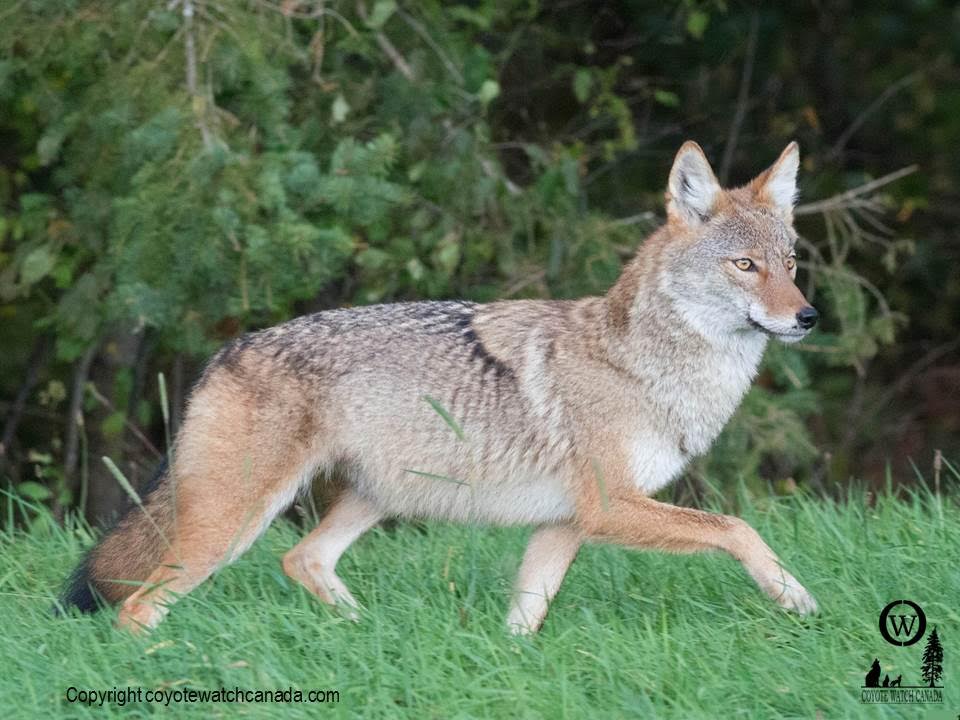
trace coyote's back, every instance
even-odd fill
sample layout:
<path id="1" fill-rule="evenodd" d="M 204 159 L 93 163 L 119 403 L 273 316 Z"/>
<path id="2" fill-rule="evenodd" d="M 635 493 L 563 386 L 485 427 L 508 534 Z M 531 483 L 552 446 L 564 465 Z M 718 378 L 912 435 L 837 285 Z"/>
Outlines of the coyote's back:
<path id="1" fill-rule="evenodd" d="M 517 321 L 513 335 L 518 351 L 530 344 L 531 320 L 542 337 L 549 340 L 565 333 L 566 315 L 574 304 L 526 302 L 487 306 L 463 302 L 421 302 L 320 312 L 235 341 L 212 359 L 190 408 L 202 401 L 209 385 L 235 384 L 232 402 L 257 413 L 258 396 L 266 395 L 271 406 L 275 395 L 296 387 L 297 405 L 284 404 L 285 416 L 269 428 L 272 443 L 282 443 L 292 436 L 309 448 L 309 475 L 338 463 L 357 491 L 377 496 L 394 514 L 496 522 L 552 522 L 569 516 L 573 508 L 555 481 L 568 457 L 573 436 L 560 422 L 549 424 L 556 398 L 534 410 L 527 393 L 545 374 L 525 357 L 494 355 L 480 337 L 478 314 L 498 313 L 503 323 Z M 496 486 L 495 492 L 477 490 L 488 485 Z"/>

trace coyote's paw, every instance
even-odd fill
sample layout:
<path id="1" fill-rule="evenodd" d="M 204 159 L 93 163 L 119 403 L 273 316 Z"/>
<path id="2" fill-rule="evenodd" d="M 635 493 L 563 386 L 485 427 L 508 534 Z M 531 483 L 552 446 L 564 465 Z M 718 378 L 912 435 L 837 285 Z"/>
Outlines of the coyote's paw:
<path id="1" fill-rule="evenodd" d="M 136 599 L 126 601 L 121 608 L 116 621 L 116 627 L 136 635 L 148 633 L 161 622 L 168 611 L 167 607 L 161 603 L 154 603 Z"/>
<path id="2" fill-rule="evenodd" d="M 818 613 L 818 605 L 813 597 L 796 579 L 786 574 L 783 578 L 778 578 L 773 587 L 767 590 L 771 596 L 783 609 L 794 612 L 802 616 Z"/>
<path id="3" fill-rule="evenodd" d="M 537 632 L 537 628 L 531 626 L 525 623 L 516 623 L 508 622 L 507 628 L 509 633 L 513 636 L 521 637 L 522 636 L 534 636 Z"/>
<path id="4" fill-rule="evenodd" d="M 352 622 L 357 623 L 361 622 L 360 610 L 359 605 L 343 600 L 339 600 L 333 604 L 336 611 L 340 616 Z"/>

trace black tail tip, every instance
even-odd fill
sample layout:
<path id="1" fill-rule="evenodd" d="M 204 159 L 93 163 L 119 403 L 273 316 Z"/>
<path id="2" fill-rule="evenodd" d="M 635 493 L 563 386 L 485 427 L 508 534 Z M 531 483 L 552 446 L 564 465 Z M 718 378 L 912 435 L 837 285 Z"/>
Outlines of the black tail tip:
<path id="1" fill-rule="evenodd" d="M 102 538 L 87 554 L 65 582 L 59 600 L 52 609 L 54 616 L 62 616 L 73 607 L 83 613 L 94 613 L 111 605 L 97 589 L 93 576 L 91 565 L 94 554 L 102 541 Z M 165 457 L 158 465 L 153 475 L 143 491 L 143 497 L 147 498 L 159 489 L 167 476 L 168 463 Z M 129 501 L 111 529 L 107 531 L 107 535 L 114 531 L 127 513 L 135 506 Z"/>
<path id="2" fill-rule="evenodd" d="M 101 609 L 104 605 L 103 598 L 93 589 L 90 567 L 90 557 L 84 559 L 71 575 L 66 582 L 60 600 L 59 605 L 54 608 L 54 614 L 59 616 L 71 608 L 75 608 L 84 613 L 93 613 Z"/>

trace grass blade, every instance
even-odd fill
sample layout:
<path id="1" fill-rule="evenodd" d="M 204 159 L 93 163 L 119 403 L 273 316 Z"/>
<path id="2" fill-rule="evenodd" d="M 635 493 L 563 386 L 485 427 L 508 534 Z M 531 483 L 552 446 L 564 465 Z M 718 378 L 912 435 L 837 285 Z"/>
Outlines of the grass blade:
<path id="1" fill-rule="evenodd" d="M 151 515 L 146 509 L 139 495 L 129 482 L 122 472 L 110 458 L 106 456 L 102 456 L 102 461 L 123 489 L 135 504 L 144 514 L 147 519 L 167 546 L 167 547 L 173 549 L 164 532 L 156 523 Z"/>
<path id="2" fill-rule="evenodd" d="M 469 483 L 445 476 L 411 469 L 404 469 L 404 472 L 432 479 L 445 481 L 464 486 L 469 486 Z"/>
<path id="3" fill-rule="evenodd" d="M 422 399 L 428 403 L 434 410 L 441 417 L 457 436 L 461 441 L 465 441 L 465 435 L 462 429 L 442 404 L 438 401 L 429 395 L 423 395 Z"/>

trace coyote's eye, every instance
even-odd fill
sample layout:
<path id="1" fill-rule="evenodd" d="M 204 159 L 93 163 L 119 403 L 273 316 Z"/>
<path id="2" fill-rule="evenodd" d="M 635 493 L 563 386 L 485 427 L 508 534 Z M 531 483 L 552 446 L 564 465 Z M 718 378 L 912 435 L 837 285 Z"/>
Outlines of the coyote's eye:
<path id="1" fill-rule="evenodd" d="M 789 256 L 785 262 L 786 267 L 789 271 L 793 271 L 796 266 L 796 256 Z"/>
<path id="2" fill-rule="evenodd" d="M 747 258 L 741 258 L 733 261 L 737 268 L 743 271 L 756 271 L 756 267 L 753 261 Z"/>

